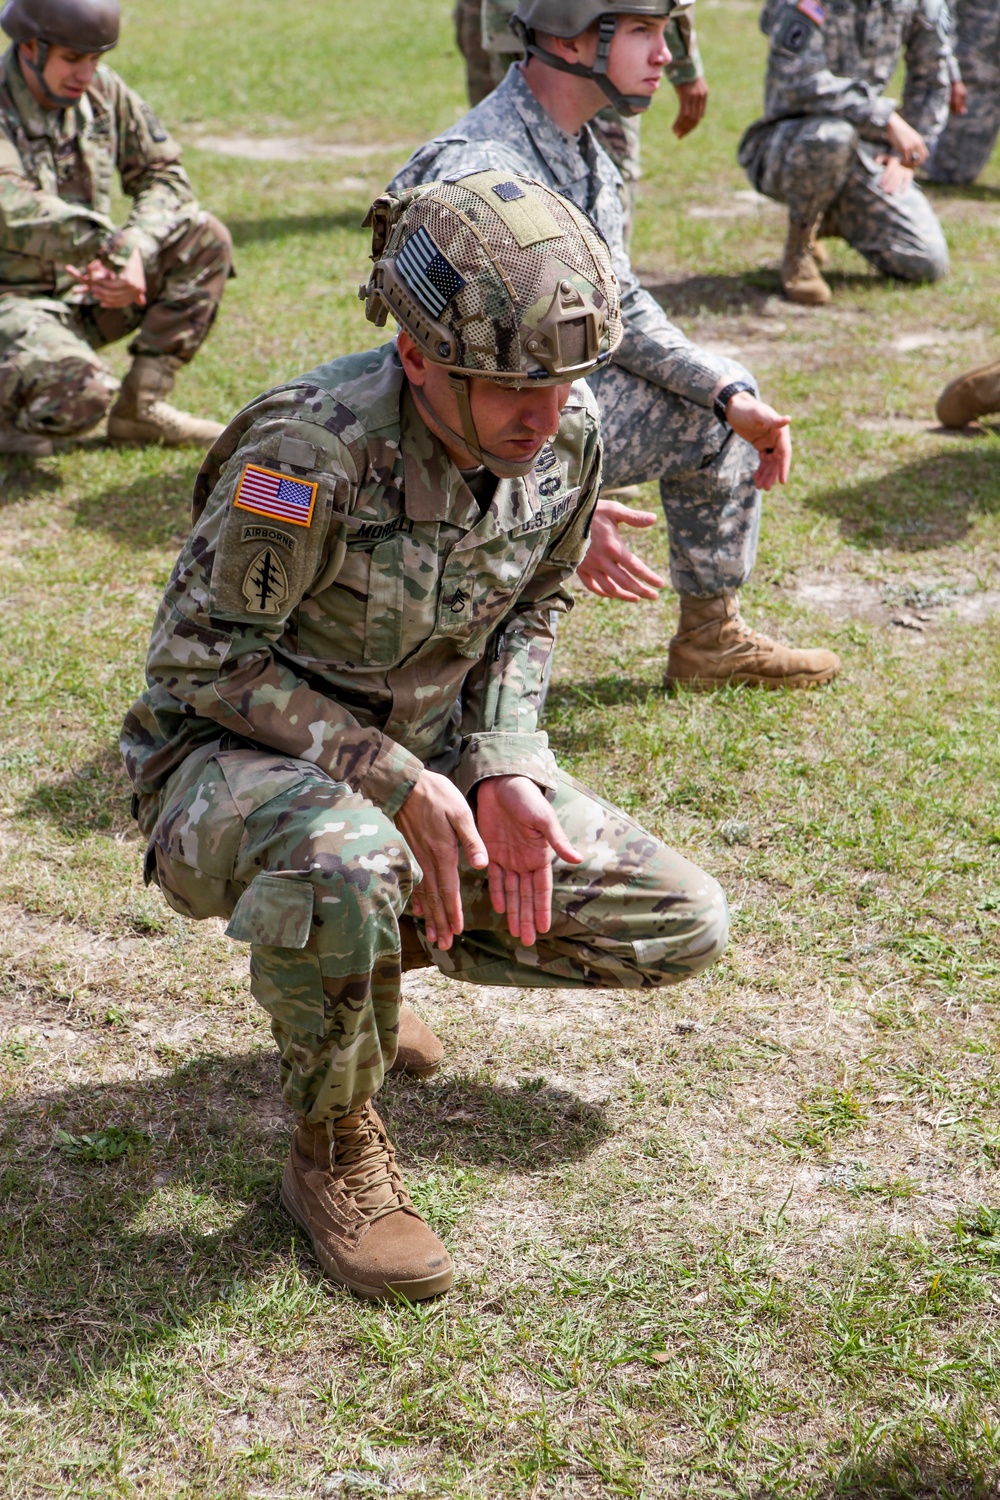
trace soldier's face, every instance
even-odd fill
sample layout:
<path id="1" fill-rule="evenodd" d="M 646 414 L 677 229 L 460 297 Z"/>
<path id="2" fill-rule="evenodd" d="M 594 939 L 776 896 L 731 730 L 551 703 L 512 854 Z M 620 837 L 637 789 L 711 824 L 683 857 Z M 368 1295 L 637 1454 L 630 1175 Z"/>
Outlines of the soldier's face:
<path id="1" fill-rule="evenodd" d="M 667 19 L 638 16 L 623 16 L 618 19 L 608 58 L 608 78 L 622 94 L 652 96 L 659 88 L 663 70 L 671 62 L 671 54 L 663 37 Z M 595 32 L 589 32 L 576 40 L 580 45 L 582 59 L 589 67 L 596 59 L 597 37 Z"/>
<path id="2" fill-rule="evenodd" d="M 526 385 L 518 389 L 474 377 L 469 380 L 471 410 L 480 446 L 483 450 L 511 463 L 527 463 L 539 452 L 546 441 L 557 432 L 562 412 L 571 391 L 572 383 L 540 387 Z M 405 372 L 411 383 L 420 387 L 424 403 L 445 428 L 461 432 L 461 416 L 456 395 L 449 384 L 447 368 L 428 362 L 404 330 L 399 332 L 398 347 Z M 477 461 L 465 450 L 457 447 L 442 430 L 437 435 L 458 467 L 472 467 Z"/>
<path id="3" fill-rule="evenodd" d="M 63 99 L 80 99 L 89 87 L 100 60 L 100 53 L 81 53 L 53 44 L 50 48 L 42 76 L 50 95 Z M 22 45 L 25 54 L 32 63 L 37 60 L 38 43 L 33 41 Z M 35 78 L 29 73 L 26 77 L 30 87 Z M 47 100 L 39 99 L 45 105 Z"/>

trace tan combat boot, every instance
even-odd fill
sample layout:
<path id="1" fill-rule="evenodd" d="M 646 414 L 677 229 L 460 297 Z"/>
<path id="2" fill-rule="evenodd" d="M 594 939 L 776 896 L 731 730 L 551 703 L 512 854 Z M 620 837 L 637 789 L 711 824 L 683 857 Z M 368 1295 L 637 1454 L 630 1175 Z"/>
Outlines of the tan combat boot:
<path id="1" fill-rule="evenodd" d="M 781 277 L 785 297 L 791 302 L 803 305 L 816 306 L 829 303 L 832 296 L 830 288 L 822 277 L 813 252 L 817 221 L 807 222 L 790 219 L 781 271 Z"/>
<path id="2" fill-rule="evenodd" d="M 361 1296 L 379 1300 L 399 1296 L 414 1302 L 448 1291 L 453 1281 L 453 1265 L 448 1251 L 415 1209 L 405 1189 L 384 1127 L 369 1100 L 359 1112 L 316 1127 L 300 1121 L 295 1132 L 280 1189 L 281 1204 L 309 1237 L 326 1275 Z"/>
<path id="3" fill-rule="evenodd" d="M 0 454 L 36 457 L 51 457 L 55 451 L 53 442 L 43 435 L 26 432 L 0 417 Z"/>
<path id="4" fill-rule="evenodd" d="M 947 385 L 938 399 L 936 413 L 943 426 L 951 428 L 959 428 L 984 415 L 1000 411 L 1000 360 L 974 368 L 966 372 Z"/>
<path id="5" fill-rule="evenodd" d="M 772 688 L 809 688 L 829 682 L 840 670 L 840 660 L 833 652 L 823 649 L 795 650 L 751 629 L 741 617 L 736 593 L 705 599 L 682 595 L 678 630 L 670 643 L 664 684 L 668 689 L 681 684 L 704 691 L 728 684 L 762 686 Z"/>
<path id="6" fill-rule="evenodd" d="M 111 442 L 145 445 L 161 443 L 168 446 L 188 445 L 208 448 L 224 430 L 223 424 L 195 417 L 172 406 L 164 399 L 172 389 L 181 361 L 173 357 L 137 355 L 123 382 L 117 399 L 108 416 L 108 437 Z"/>
<path id="7" fill-rule="evenodd" d="M 388 1071 L 419 1078 L 428 1078 L 439 1070 L 443 1057 L 443 1045 L 433 1032 L 408 1005 L 402 1004 L 400 1013 L 397 1054 L 393 1064 Z"/>
<path id="8" fill-rule="evenodd" d="M 818 267 L 822 270 L 829 264 L 830 258 L 829 252 L 819 236 L 819 230 L 817 226 L 811 233 L 809 244 L 809 251 Z"/>

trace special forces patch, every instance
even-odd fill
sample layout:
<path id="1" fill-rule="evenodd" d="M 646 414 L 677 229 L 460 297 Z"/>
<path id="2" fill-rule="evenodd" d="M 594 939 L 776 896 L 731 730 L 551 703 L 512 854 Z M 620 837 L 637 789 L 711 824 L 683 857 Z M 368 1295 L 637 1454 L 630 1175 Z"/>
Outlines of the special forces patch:
<path id="1" fill-rule="evenodd" d="M 289 595 L 288 578 L 281 560 L 270 547 L 259 554 L 250 565 L 244 577 L 242 589 L 248 612 L 272 615 L 278 614 Z"/>

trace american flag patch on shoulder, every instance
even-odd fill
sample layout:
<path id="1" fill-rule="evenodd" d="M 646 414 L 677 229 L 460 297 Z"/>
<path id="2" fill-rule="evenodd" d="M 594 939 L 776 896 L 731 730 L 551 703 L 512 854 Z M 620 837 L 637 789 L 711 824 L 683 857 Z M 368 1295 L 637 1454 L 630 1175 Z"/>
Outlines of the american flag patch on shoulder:
<path id="1" fill-rule="evenodd" d="M 272 519 L 308 527 L 311 523 L 318 484 L 293 477 L 250 464 L 245 467 L 234 497 L 234 506 Z"/>
<path id="2" fill-rule="evenodd" d="M 819 0 L 800 0 L 796 8 L 807 17 L 818 27 L 822 28 L 826 19 L 826 10 Z"/>

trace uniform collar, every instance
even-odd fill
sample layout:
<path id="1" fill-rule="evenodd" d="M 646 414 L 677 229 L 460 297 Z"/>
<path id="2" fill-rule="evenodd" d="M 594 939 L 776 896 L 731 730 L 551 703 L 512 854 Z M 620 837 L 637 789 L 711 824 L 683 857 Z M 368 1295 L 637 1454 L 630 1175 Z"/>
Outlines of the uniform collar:
<path id="1" fill-rule="evenodd" d="M 478 505 L 460 473 L 437 438 L 430 431 L 419 415 L 408 386 L 404 381 L 400 401 L 400 426 L 403 467 L 403 498 L 407 518 L 419 522 L 445 522 L 470 531 L 476 528 L 483 538 L 510 531 L 525 524 L 539 510 L 539 496 L 536 476 L 533 471 L 526 479 L 498 480 L 493 498 L 485 516 L 481 517 Z"/>
<path id="2" fill-rule="evenodd" d="M 578 181 L 589 173 L 588 155 L 592 155 L 590 126 L 585 124 L 576 137 L 563 131 L 544 108 L 533 92 L 525 79 L 520 66 L 512 66 L 499 87 L 508 91 L 514 108 L 520 116 L 540 156 L 559 185 L 566 185 Z"/>
<path id="3" fill-rule="evenodd" d="M 47 137 L 56 142 L 70 140 L 82 133 L 82 129 L 93 117 L 93 109 L 88 95 L 84 94 L 79 103 L 71 108 L 48 110 L 43 108 L 32 95 L 24 78 L 15 46 L 11 46 L 3 57 L 4 75 L 15 107 L 27 135 L 36 138 Z"/>

